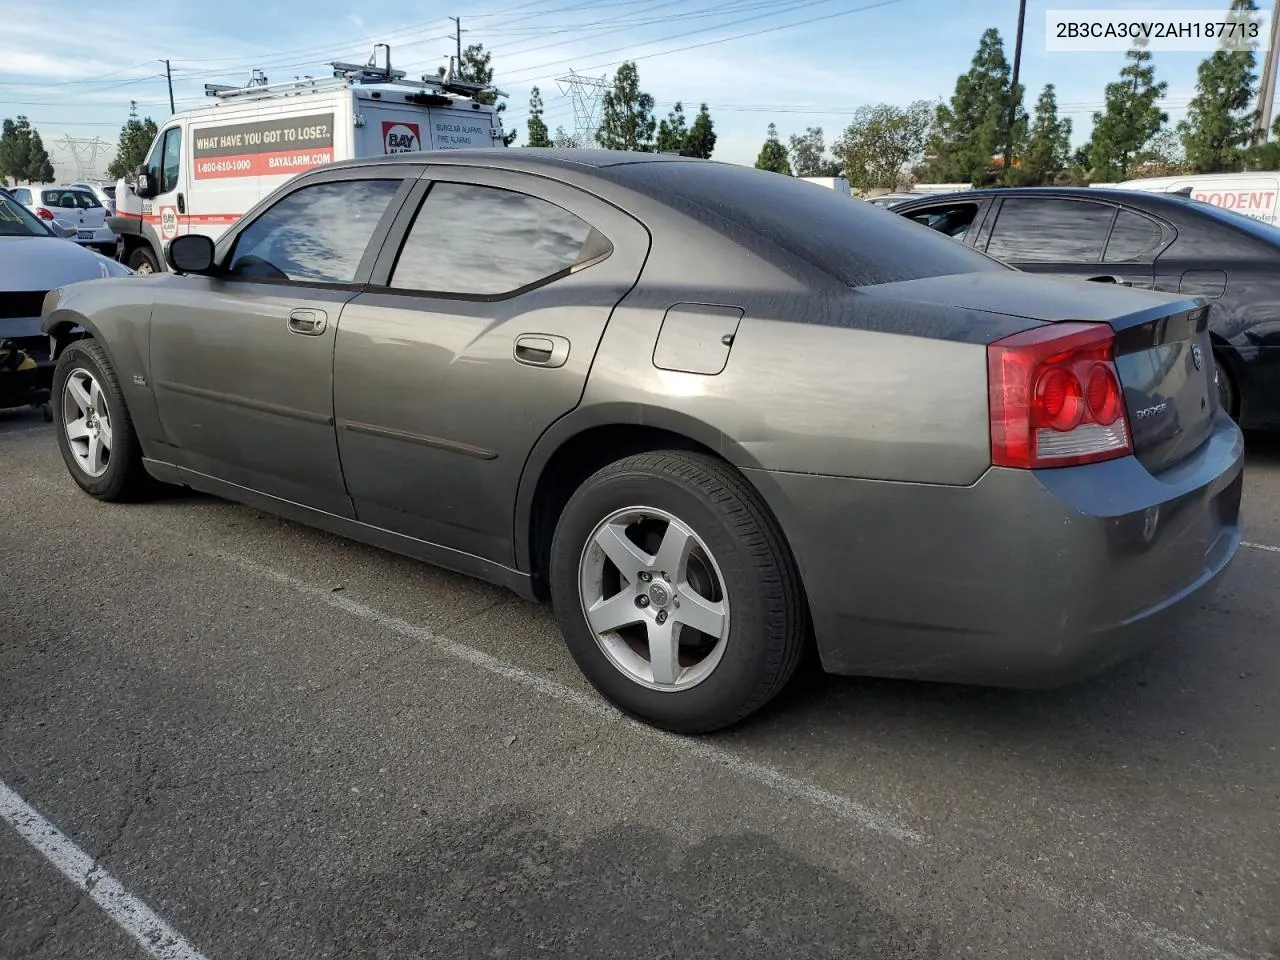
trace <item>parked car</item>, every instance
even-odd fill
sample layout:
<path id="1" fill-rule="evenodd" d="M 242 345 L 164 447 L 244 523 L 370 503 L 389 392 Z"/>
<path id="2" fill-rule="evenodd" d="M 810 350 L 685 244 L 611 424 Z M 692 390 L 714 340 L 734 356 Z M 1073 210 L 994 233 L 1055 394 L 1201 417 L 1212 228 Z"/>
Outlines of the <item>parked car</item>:
<path id="1" fill-rule="evenodd" d="M 114 261 L 60 238 L 48 224 L 32 214 L 6 190 L 0 188 L 0 408 L 46 403 L 54 366 L 47 337 L 40 328 L 41 305 L 48 290 L 82 280 L 129 275 L 130 271 Z"/>
<path id="2" fill-rule="evenodd" d="M 109 180 L 82 180 L 70 184 L 71 188 L 87 190 L 97 198 L 107 212 L 108 217 L 115 216 L 115 200 L 116 182 Z"/>
<path id="3" fill-rule="evenodd" d="M 919 199 L 893 208 L 894 213 L 926 225 L 1026 272 L 1118 283 L 1205 298 L 1212 303 L 1210 328 L 1220 401 L 1247 429 L 1280 427 L 1280 230 L 1250 217 L 1180 195 L 1092 188 L 1030 188 L 973 191 Z"/>
<path id="4" fill-rule="evenodd" d="M 12 188 L 10 193 L 39 217 L 49 222 L 65 222 L 76 226 L 75 242 L 115 255 L 117 238 L 106 222 L 107 212 L 96 196 L 87 190 L 56 186 L 25 186 Z"/>
<path id="5" fill-rule="evenodd" d="M 57 444 L 80 488 L 103 501 L 145 496 L 154 481 L 190 486 L 551 600 L 570 651 L 592 684 L 625 711 L 673 731 L 705 731 L 737 722 L 782 690 L 810 642 L 830 672 L 1030 686 L 1060 683 L 1096 672 L 1149 643 L 1216 581 L 1240 543 L 1243 435 L 1216 403 L 1203 299 L 1029 276 L 887 212 L 773 173 L 709 161 L 631 152 L 493 149 L 402 155 L 334 164 L 305 173 L 261 200 L 219 239 L 181 234 L 166 247 L 171 273 L 71 287 L 45 300 L 43 328 L 55 340 Z"/>

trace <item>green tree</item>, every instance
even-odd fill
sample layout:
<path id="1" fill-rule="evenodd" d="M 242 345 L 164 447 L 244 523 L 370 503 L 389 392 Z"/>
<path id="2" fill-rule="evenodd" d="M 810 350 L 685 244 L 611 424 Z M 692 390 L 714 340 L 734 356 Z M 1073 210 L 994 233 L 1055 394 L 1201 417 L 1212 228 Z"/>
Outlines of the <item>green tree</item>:
<path id="1" fill-rule="evenodd" d="M 885 103 L 862 106 L 855 114 L 853 120 L 833 146 L 833 152 L 849 184 L 860 190 L 897 187 L 912 165 L 920 161 L 924 153 L 934 108 L 929 101 L 917 101 L 905 108 Z"/>
<path id="2" fill-rule="evenodd" d="M 148 151 L 158 132 L 156 123 L 149 117 L 140 120 L 135 116 L 131 116 L 121 128 L 116 155 L 107 168 L 107 175 L 112 181 L 132 176 L 146 159 Z"/>
<path id="3" fill-rule="evenodd" d="M 1107 84 L 1105 92 L 1105 112 L 1094 112 L 1090 163 L 1094 179 L 1104 182 L 1112 182 L 1126 179 L 1131 166 L 1168 119 L 1156 102 L 1165 94 L 1167 83 L 1155 81 L 1151 54 L 1143 40 L 1138 42 L 1125 54 L 1127 62 L 1120 72 L 1120 80 Z"/>
<path id="4" fill-rule="evenodd" d="M 603 99 L 601 128 L 596 133 L 597 144 L 606 149 L 633 151 L 652 151 L 656 122 L 652 116 L 654 97 L 640 90 L 637 69 L 634 62 L 627 61 L 618 68 L 612 89 L 605 92 Z"/>
<path id="5" fill-rule="evenodd" d="M 543 115 L 543 103 L 538 86 L 534 86 L 531 91 L 530 102 L 530 114 L 527 121 L 527 146 L 544 148 L 553 146 Z"/>
<path id="6" fill-rule="evenodd" d="M 999 30 L 992 27 L 983 33 L 969 71 L 958 78 L 950 103 L 938 105 L 934 118 L 932 135 L 928 144 L 929 163 L 922 175 L 944 182 L 991 183 L 995 178 L 994 157 L 1007 149 L 1009 138 L 1009 109 L 1015 105 L 1014 147 L 1016 152 L 1025 133 L 1026 117 L 1022 108 L 1023 88 L 1012 86 L 1011 67 L 1005 55 Z"/>
<path id="7" fill-rule="evenodd" d="M 1256 61 L 1253 49 L 1231 51 L 1219 49 L 1201 62 L 1197 69 L 1196 93 L 1189 103 L 1186 118 L 1177 125 L 1187 162 L 1195 173 L 1214 173 L 1240 170 L 1244 163 L 1244 150 L 1250 139 L 1255 113 L 1252 107 L 1257 77 L 1255 70 Z M 1247 14 L 1258 9 L 1254 0 L 1233 0 L 1231 8 L 1233 19 L 1252 20 Z"/>
<path id="8" fill-rule="evenodd" d="M 840 175 L 841 164 L 827 156 L 823 127 L 808 127 L 804 134 L 793 134 L 789 139 L 789 150 L 792 165 L 796 175 L 802 177 L 836 177 Z"/>
<path id="9" fill-rule="evenodd" d="M 1071 120 L 1058 117 L 1055 87 L 1050 84 L 1045 86 L 1037 101 L 1026 147 L 1022 152 L 1020 176 L 1029 185 L 1051 185 L 1068 165 L 1070 149 Z"/>
<path id="10" fill-rule="evenodd" d="M 463 50 L 458 69 L 458 78 L 467 82 L 488 85 L 493 83 L 494 70 L 491 64 L 491 53 L 484 48 L 483 44 L 478 43 L 470 45 Z M 496 104 L 496 110 L 500 123 L 507 104 L 498 101 L 496 93 L 483 93 L 476 97 L 478 102 L 488 105 Z M 504 133 L 504 142 L 509 147 L 519 135 L 516 129 Z M 438 75 L 444 76 L 445 68 L 441 67 L 437 70 Z"/>
<path id="11" fill-rule="evenodd" d="M 694 120 L 685 144 L 685 150 L 687 154 L 704 159 L 711 159 L 717 138 L 712 120 L 706 103 L 702 103 L 698 114 Z"/>
<path id="12" fill-rule="evenodd" d="M 685 150 L 689 135 L 685 116 L 681 102 L 677 101 L 668 117 L 659 123 L 656 144 L 656 151 L 661 152 L 680 152 Z"/>
<path id="13" fill-rule="evenodd" d="M 792 172 L 786 148 L 779 140 L 775 123 L 769 123 L 767 133 L 767 138 L 761 150 L 755 163 L 757 169 L 766 170 L 791 176 Z"/>
<path id="14" fill-rule="evenodd" d="M 1245 170 L 1254 171 L 1272 171 L 1280 169 L 1280 118 L 1277 118 L 1270 129 L 1272 140 L 1268 142 L 1260 142 L 1252 145 L 1244 152 L 1243 165 Z"/>
<path id="15" fill-rule="evenodd" d="M 5 119 L 0 127 L 0 178 L 16 182 L 48 183 L 54 180 L 53 166 L 39 134 L 31 125 L 27 117 L 19 115 L 16 120 Z"/>
<path id="16" fill-rule="evenodd" d="M 574 136 L 565 131 L 564 126 L 558 126 L 552 139 L 552 145 L 558 149 L 576 149 L 584 147 Z"/>

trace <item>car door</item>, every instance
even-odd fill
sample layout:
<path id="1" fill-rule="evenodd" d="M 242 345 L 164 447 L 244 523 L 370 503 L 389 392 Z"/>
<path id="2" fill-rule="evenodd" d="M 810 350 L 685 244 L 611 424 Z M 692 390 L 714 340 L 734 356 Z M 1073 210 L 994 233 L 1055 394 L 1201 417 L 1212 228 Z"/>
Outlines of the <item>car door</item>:
<path id="1" fill-rule="evenodd" d="M 513 564 L 513 509 L 519 478 L 535 441 L 556 420 L 579 404 L 598 343 L 614 308 L 636 282 L 648 252 L 649 234 L 640 224 L 616 208 L 576 188 L 532 175 L 458 167 L 432 168 L 405 210 L 378 262 L 369 288 L 345 307 L 339 328 L 334 369 L 334 398 L 338 440 L 346 482 L 359 520 L 499 563 Z"/>
<path id="2" fill-rule="evenodd" d="M 218 249 L 218 273 L 214 276 L 163 275 L 157 282 L 150 334 L 151 373 L 159 416 L 177 465 L 231 484 L 348 518 L 354 515 L 344 487 L 333 430 L 333 349 L 342 306 L 354 296 L 372 267 L 380 241 L 410 185 L 403 167 L 335 172 L 294 184 L 226 237 Z"/>
<path id="3" fill-rule="evenodd" d="M 1123 282 L 1133 286 L 1149 288 L 1153 287 L 1154 259 L 1162 245 L 1163 229 L 1157 221 L 1132 209 L 1122 209 L 1118 204 L 1071 197 L 1014 196 L 1002 199 L 993 213 L 993 221 L 985 239 L 985 252 L 1021 270 L 1068 278 Z"/>

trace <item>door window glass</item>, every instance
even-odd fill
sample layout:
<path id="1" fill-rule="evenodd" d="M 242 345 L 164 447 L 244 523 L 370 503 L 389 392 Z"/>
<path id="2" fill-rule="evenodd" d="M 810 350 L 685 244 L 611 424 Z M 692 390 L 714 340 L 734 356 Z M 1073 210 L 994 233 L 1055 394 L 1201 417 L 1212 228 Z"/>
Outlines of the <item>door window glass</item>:
<path id="1" fill-rule="evenodd" d="M 990 255 L 1009 262 L 1096 262 L 1100 260 L 1115 211 L 1114 207 L 1100 203 L 1059 199 L 1009 198 L 1001 205 L 986 252 Z"/>
<path id="2" fill-rule="evenodd" d="M 177 189 L 179 178 L 181 155 L 181 140 L 182 132 L 181 127 L 175 127 L 165 131 L 162 154 L 162 162 L 159 192 L 164 193 Z"/>
<path id="3" fill-rule="evenodd" d="M 955 239 L 964 240 L 979 210 L 979 204 L 961 203 L 927 208 L 903 214 L 908 218 Z"/>
<path id="4" fill-rule="evenodd" d="M 236 241 L 229 266 L 229 276 L 242 279 L 267 279 L 317 283 L 353 283 L 371 237 L 402 181 L 393 178 L 322 183 L 296 190 L 272 205 L 243 230 Z"/>
<path id="5" fill-rule="evenodd" d="M 435 183 L 421 206 L 400 253 L 389 282 L 393 288 L 468 296 L 494 296 L 507 294 L 559 277 L 604 258 L 613 250 L 607 238 L 577 216 L 547 201 L 505 189 L 449 183 Z"/>
<path id="6" fill-rule="evenodd" d="M 1122 262 L 1143 259 L 1158 247 L 1163 236 L 1159 225 L 1145 217 L 1127 210 L 1122 209 L 1118 214 L 1107 245 L 1104 260 L 1108 262 Z"/>

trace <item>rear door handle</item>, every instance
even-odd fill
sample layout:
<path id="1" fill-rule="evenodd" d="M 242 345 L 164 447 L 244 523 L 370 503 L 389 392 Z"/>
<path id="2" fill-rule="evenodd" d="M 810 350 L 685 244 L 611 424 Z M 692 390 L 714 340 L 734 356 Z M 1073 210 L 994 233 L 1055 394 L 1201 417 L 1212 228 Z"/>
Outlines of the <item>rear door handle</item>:
<path id="1" fill-rule="evenodd" d="M 515 359 L 522 364 L 555 368 L 562 366 L 566 362 L 570 349 L 570 342 L 566 338 L 549 334 L 526 334 L 516 338 L 514 352 Z"/>
<path id="2" fill-rule="evenodd" d="M 309 309 L 296 309 L 291 312 L 288 321 L 288 328 L 290 332 L 302 335 L 317 336 L 325 331 L 327 324 L 327 315 L 323 310 Z"/>

